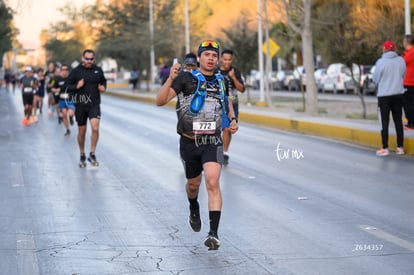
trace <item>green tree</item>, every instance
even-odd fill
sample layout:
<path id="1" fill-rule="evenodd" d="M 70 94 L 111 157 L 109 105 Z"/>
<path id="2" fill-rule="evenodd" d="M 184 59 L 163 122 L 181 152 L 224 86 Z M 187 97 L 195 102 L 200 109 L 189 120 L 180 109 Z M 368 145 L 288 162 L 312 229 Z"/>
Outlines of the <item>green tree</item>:
<path id="1" fill-rule="evenodd" d="M 315 13 L 314 22 L 315 44 L 328 63 L 338 62 L 347 65 L 351 71 L 353 78 L 353 85 L 361 100 L 362 108 L 362 117 L 367 118 L 366 110 L 364 98 L 361 92 L 361 75 L 360 66 L 357 66 L 358 72 L 353 71 L 354 66 L 351 64 L 366 65 L 374 64 L 380 55 L 381 44 L 387 39 L 391 39 L 395 41 L 401 41 L 404 35 L 403 8 L 403 2 L 399 3 L 392 1 L 375 1 L 371 0 L 361 1 L 350 1 L 340 0 L 334 1 L 318 0 L 314 7 Z"/>
<path id="2" fill-rule="evenodd" d="M 15 35 L 15 32 L 13 31 L 12 24 L 13 14 L 10 8 L 6 6 L 6 5 L 3 0 L 0 0 L 0 68 L 3 64 L 2 63 L 2 58 L 3 54 L 12 49 L 12 42 Z"/>
<path id="3" fill-rule="evenodd" d="M 145 70 L 149 71 L 150 58 L 149 57 L 151 46 L 149 27 L 149 9 L 147 1 L 126 1 L 121 5 L 115 1 L 101 9 L 98 15 L 98 19 L 102 22 L 102 27 L 100 31 L 99 50 L 103 55 L 108 56 L 117 60 L 118 64 L 126 68 L 130 68 L 135 67 L 139 70 Z M 171 1 L 161 1 L 154 9 L 154 40 L 154 44 L 156 60 L 160 60 L 167 59 L 172 60 L 173 57 L 183 55 L 181 39 L 176 37 L 177 33 L 180 33 L 177 24 L 173 22 L 173 13 L 175 6 L 175 2 Z"/>
<path id="4" fill-rule="evenodd" d="M 53 39 L 48 41 L 48 42 L 45 46 L 45 48 L 48 53 L 48 60 L 58 61 L 59 62 L 70 65 L 74 60 L 79 60 L 83 46 L 78 40 L 72 39 L 67 40 L 63 41 L 57 39 Z"/>
<path id="5" fill-rule="evenodd" d="M 46 30 L 42 30 L 41 35 L 47 55 L 47 61 L 56 61 L 69 64 L 76 60 L 79 60 L 81 53 L 85 48 L 94 48 L 96 37 L 94 30 L 91 23 L 90 16 L 92 12 L 93 6 L 85 6 L 79 9 L 70 4 L 68 4 L 59 9 L 65 19 L 66 20 L 59 21 L 53 24 Z M 101 55 L 97 54 L 97 61 Z"/>
<path id="6" fill-rule="evenodd" d="M 257 54 L 258 48 L 257 36 L 257 32 L 250 30 L 248 27 L 249 22 L 244 18 L 246 17 L 240 16 L 244 19 L 239 20 L 233 28 L 228 30 L 224 29 L 222 30 L 225 35 L 225 38 L 221 45 L 222 48 L 229 48 L 234 51 L 235 57 L 234 66 L 238 68 L 244 76 L 247 76 L 253 68 L 257 66 L 258 59 Z"/>

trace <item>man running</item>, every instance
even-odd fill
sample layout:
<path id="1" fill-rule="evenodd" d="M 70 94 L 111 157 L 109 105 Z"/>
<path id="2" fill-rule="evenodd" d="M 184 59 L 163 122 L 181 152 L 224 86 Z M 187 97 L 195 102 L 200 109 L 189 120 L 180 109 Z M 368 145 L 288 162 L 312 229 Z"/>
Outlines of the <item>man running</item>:
<path id="1" fill-rule="evenodd" d="M 20 85 L 22 89 L 22 94 L 24 109 L 24 117 L 22 121 L 23 125 L 28 126 L 30 125 L 30 118 L 32 114 L 32 110 L 34 94 L 36 90 L 38 85 L 38 81 L 37 80 L 34 76 L 34 74 L 33 70 L 31 66 L 26 66 L 24 76 L 22 77 L 20 81 Z"/>
<path id="2" fill-rule="evenodd" d="M 72 70 L 68 78 L 68 89 L 73 95 L 73 99 L 76 108 L 75 115 L 79 130 L 78 135 L 78 141 L 80 152 L 80 161 L 79 166 L 82 168 L 86 167 L 85 144 L 85 139 L 87 127 L 87 120 L 89 119 L 92 132 L 91 136 L 90 153 L 87 160 L 94 166 L 99 166 L 95 153 L 99 135 L 99 127 L 101 115 L 100 105 L 101 101 L 100 93 L 105 91 L 107 82 L 103 72 L 102 68 L 94 64 L 95 56 L 95 52 L 90 49 L 83 50 L 82 59 L 82 63 Z"/>
<path id="3" fill-rule="evenodd" d="M 205 40 L 198 46 L 199 70 L 189 71 L 179 74 L 181 64 L 173 64 L 169 76 L 156 97 L 156 106 L 163 106 L 176 96 L 178 103 L 176 111 L 178 116 L 177 131 L 180 136 L 180 153 L 183 163 L 187 180 L 186 189 L 190 211 L 189 223 L 195 233 L 201 231 L 201 222 L 199 209 L 198 196 L 203 170 L 208 196 L 208 202 L 210 229 L 204 244 L 211 250 L 217 250 L 220 245 L 218 234 L 218 228 L 221 214 L 222 200 L 219 181 L 223 159 L 223 150 L 221 136 L 222 120 L 228 120 L 227 113 L 232 119 L 229 128 L 234 134 L 238 129 L 231 102 L 229 102 L 230 110 L 223 111 L 227 94 L 225 90 L 223 76 L 215 73 L 219 57 L 219 46 L 217 42 L 212 40 Z"/>
<path id="4" fill-rule="evenodd" d="M 221 54 L 221 60 L 220 71 L 224 76 L 227 82 L 229 90 L 229 96 L 232 101 L 236 119 L 238 122 L 238 105 L 238 92 L 245 92 L 245 87 L 241 75 L 240 71 L 236 68 L 232 66 L 233 60 L 233 51 L 229 49 L 224 49 Z M 232 134 L 231 130 L 228 128 L 223 128 L 224 164 L 228 166 L 229 158 L 228 152 L 231 140 Z"/>
<path id="5" fill-rule="evenodd" d="M 73 119 L 75 108 L 73 101 L 69 97 L 66 80 L 67 80 L 69 73 L 69 68 L 67 65 L 63 65 L 60 69 L 61 74 L 60 77 L 57 77 L 55 86 L 53 90 L 58 92 L 59 101 L 58 102 L 59 109 L 61 113 L 62 118 L 66 131 L 64 136 L 68 136 L 70 135 L 69 121 L 72 126 L 73 124 Z M 68 122 L 68 115 L 69 113 L 69 120 Z"/>
<path id="6" fill-rule="evenodd" d="M 45 92 L 45 83 L 44 72 L 42 68 L 39 68 L 37 71 L 37 76 L 39 83 L 39 85 L 34 96 L 33 105 L 33 112 L 34 122 L 38 122 L 37 113 L 37 109 L 39 108 L 40 115 L 42 112 L 43 104 L 43 100 Z"/>

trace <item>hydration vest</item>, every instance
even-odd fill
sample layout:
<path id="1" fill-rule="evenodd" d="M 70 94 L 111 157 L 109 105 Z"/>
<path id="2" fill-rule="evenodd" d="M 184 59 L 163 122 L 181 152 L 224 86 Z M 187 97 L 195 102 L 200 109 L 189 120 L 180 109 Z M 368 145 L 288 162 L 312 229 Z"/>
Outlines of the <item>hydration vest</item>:
<path id="1" fill-rule="evenodd" d="M 203 74 L 198 70 L 192 70 L 191 73 L 193 77 L 197 79 L 198 83 L 197 88 L 191 100 L 189 109 L 190 113 L 195 115 L 199 114 L 204 106 L 205 99 L 207 95 L 207 91 L 206 90 L 207 86 L 207 82 Z M 228 117 L 228 98 L 225 94 L 224 76 L 220 73 L 216 73 L 215 76 L 219 84 L 220 100 L 222 108 L 222 129 L 230 127 L 230 121 Z"/>

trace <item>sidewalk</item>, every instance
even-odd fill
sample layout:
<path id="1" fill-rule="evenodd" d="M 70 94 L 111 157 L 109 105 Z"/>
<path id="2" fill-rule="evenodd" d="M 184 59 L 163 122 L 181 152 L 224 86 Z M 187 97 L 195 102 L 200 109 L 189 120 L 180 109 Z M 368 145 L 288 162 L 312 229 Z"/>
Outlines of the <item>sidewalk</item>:
<path id="1" fill-rule="evenodd" d="M 352 119 L 329 117 L 323 114 L 319 116 L 311 117 L 302 112 L 295 112 L 295 109 L 284 106 L 280 107 L 259 107 L 249 104 L 241 103 L 239 109 L 239 120 L 244 123 L 249 123 L 258 125 L 308 134 L 330 138 L 370 147 L 373 149 L 373 154 L 381 146 L 380 133 L 380 126 L 378 120 L 364 120 Z M 109 84 L 108 90 L 105 94 L 154 104 L 155 100 L 156 92 L 141 90 L 133 92 L 128 88 L 121 87 Z M 337 101 L 333 95 L 321 95 L 319 100 L 324 100 L 327 106 L 339 109 L 343 108 L 343 101 L 356 101 L 354 105 L 358 106 L 358 97 L 337 97 Z M 406 154 L 414 155 L 414 131 L 404 131 L 404 147 Z M 389 143 L 391 152 L 396 149 L 396 140 L 394 127 L 391 121 L 389 129 L 390 134 Z M 367 108 L 375 108 L 376 101 L 375 97 L 366 97 Z M 169 103 L 169 106 L 175 107 L 175 101 Z M 302 103 L 295 102 L 296 106 Z M 301 96 L 296 93 L 296 97 Z M 281 96 L 287 96 L 282 94 Z"/>

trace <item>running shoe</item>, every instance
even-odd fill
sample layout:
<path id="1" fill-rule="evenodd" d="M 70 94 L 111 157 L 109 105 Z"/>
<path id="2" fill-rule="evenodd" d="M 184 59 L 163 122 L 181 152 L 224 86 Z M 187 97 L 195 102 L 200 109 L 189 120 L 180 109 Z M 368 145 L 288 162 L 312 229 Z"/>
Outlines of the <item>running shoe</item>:
<path id="1" fill-rule="evenodd" d="M 22 124 L 26 126 L 30 126 L 29 120 L 25 117 L 24 117 L 22 121 Z"/>
<path id="2" fill-rule="evenodd" d="M 30 125 L 31 124 L 36 122 L 34 116 L 30 116 L 29 121 Z"/>
<path id="3" fill-rule="evenodd" d="M 80 157 L 79 167 L 81 168 L 85 168 L 87 166 L 86 162 L 86 158 L 85 154 L 81 154 Z"/>
<path id="4" fill-rule="evenodd" d="M 199 212 L 199 209 L 190 209 L 189 224 L 193 231 L 195 232 L 199 232 L 201 229 L 202 225 Z"/>
<path id="5" fill-rule="evenodd" d="M 95 154 L 91 152 L 88 158 L 88 160 L 91 164 L 93 166 L 99 166 L 99 164 L 96 159 L 96 155 Z"/>
<path id="6" fill-rule="evenodd" d="M 396 154 L 399 155 L 404 155 L 405 153 L 403 147 L 397 147 L 396 150 Z"/>
<path id="7" fill-rule="evenodd" d="M 404 130 L 414 130 L 414 126 L 412 125 L 407 124 L 403 126 Z"/>
<path id="8" fill-rule="evenodd" d="M 223 165 L 226 166 L 229 164 L 229 155 L 228 154 L 224 154 L 223 157 Z"/>
<path id="9" fill-rule="evenodd" d="M 71 132 L 70 129 L 67 129 L 64 135 L 65 136 L 69 136 Z"/>
<path id="10" fill-rule="evenodd" d="M 389 150 L 387 149 L 382 148 L 378 150 L 377 149 L 376 154 L 378 156 L 388 156 L 389 154 Z"/>
<path id="11" fill-rule="evenodd" d="M 73 116 L 69 116 L 69 120 L 71 126 L 72 124 L 73 126 L 74 122 Z"/>
<path id="12" fill-rule="evenodd" d="M 205 246 L 206 246 L 210 249 L 208 250 L 218 250 L 218 249 L 220 245 L 220 241 L 218 237 L 217 233 L 211 232 L 210 231 L 204 242 Z"/>

